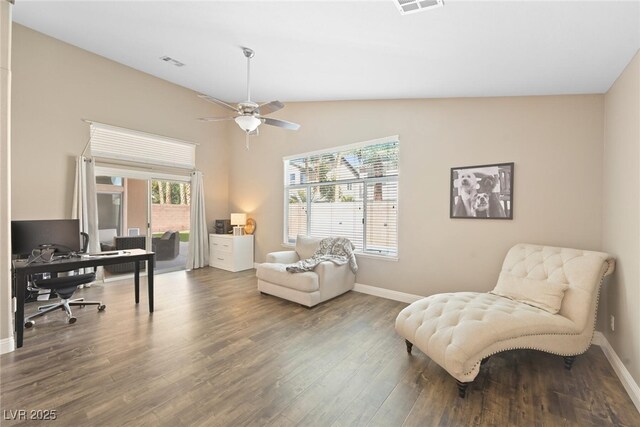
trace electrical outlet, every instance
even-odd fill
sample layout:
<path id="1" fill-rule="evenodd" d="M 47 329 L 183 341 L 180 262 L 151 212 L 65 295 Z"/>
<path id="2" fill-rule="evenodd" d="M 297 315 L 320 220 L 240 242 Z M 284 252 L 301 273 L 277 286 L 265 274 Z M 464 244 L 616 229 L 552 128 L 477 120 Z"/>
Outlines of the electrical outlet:
<path id="1" fill-rule="evenodd" d="M 615 318 L 612 314 L 610 317 L 610 325 L 611 331 L 615 331 Z"/>

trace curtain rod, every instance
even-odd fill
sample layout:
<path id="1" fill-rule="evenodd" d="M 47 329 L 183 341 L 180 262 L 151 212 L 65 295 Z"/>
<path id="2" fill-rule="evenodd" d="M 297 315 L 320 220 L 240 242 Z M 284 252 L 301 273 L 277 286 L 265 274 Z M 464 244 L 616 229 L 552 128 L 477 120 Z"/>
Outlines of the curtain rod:
<path id="1" fill-rule="evenodd" d="M 146 135 L 153 137 L 160 137 L 172 140 L 179 142 L 193 145 L 200 146 L 200 143 L 182 140 L 175 138 L 162 135 L 154 134 L 147 132 L 129 128 L 124 127 L 110 124 L 82 118 L 81 121 L 90 124 L 106 125 L 111 127 L 118 128 L 138 133 Z"/>

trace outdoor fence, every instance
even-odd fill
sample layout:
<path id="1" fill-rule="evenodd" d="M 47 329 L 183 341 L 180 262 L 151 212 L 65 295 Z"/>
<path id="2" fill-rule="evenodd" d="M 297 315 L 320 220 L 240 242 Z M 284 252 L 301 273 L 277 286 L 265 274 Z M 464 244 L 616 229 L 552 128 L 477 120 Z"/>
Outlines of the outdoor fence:
<path id="1" fill-rule="evenodd" d="M 175 231 L 182 231 L 190 229 L 190 205 L 152 204 L 152 233 L 162 232 L 170 230 Z"/>

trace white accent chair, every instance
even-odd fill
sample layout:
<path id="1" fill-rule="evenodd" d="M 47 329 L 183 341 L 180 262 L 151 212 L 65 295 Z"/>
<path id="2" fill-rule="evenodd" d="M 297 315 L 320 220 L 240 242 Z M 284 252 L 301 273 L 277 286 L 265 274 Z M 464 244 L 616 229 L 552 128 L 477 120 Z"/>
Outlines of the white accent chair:
<path id="1" fill-rule="evenodd" d="M 265 263 L 260 264 L 257 269 L 256 275 L 258 279 L 258 289 L 261 293 L 276 296 L 305 306 L 311 307 L 349 291 L 353 288 L 355 281 L 355 275 L 350 269 L 348 264 L 342 265 L 337 265 L 329 261 L 321 262 L 314 271 L 298 273 L 291 273 L 286 271 L 286 266 L 302 259 L 308 259 L 313 255 L 318 246 L 321 239 L 298 235 L 296 241 L 295 250 L 274 252 L 267 254 Z"/>
<path id="2" fill-rule="evenodd" d="M 438 294 L 416 301 L 401 311 L 396 320 L 396 331 L 405 339 L 408 353 L 414 345 L 457 380 L 459 396 L 464 397 L 468 385 L 478 374 L 481 366 L 492 354 L 515 349 L 533 349 L 564 356 L 566 370 L 571 368 L 575 356 L 584 353 L 591 344 L 595 326 L 599 291 L 603 278 L 614 271 L 615 260 L 607 253 L 517 243 L 507 254 L 495 289 L 489 293 L 463 292 Z"/>

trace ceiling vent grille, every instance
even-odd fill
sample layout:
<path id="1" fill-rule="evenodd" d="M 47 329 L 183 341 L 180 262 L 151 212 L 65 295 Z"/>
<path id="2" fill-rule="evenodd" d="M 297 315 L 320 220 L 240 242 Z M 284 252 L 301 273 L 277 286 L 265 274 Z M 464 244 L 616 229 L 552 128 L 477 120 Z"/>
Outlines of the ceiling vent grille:
<path id="1" fill-rule="evenodd" d="M 394 0 L 394 2 L 398 8 L 401 14 L 404 15 L 427 10 L 443 6 L 445 2 L 442 0 Z"/>
<path id="2" fill-rule="evenodd" d="M 170 57 L 166 56 L 163 56 L 159 58 L 165 62 L 172 64 L 175 66 L 180 67 L 184 66 L 185 64 Z"/>

